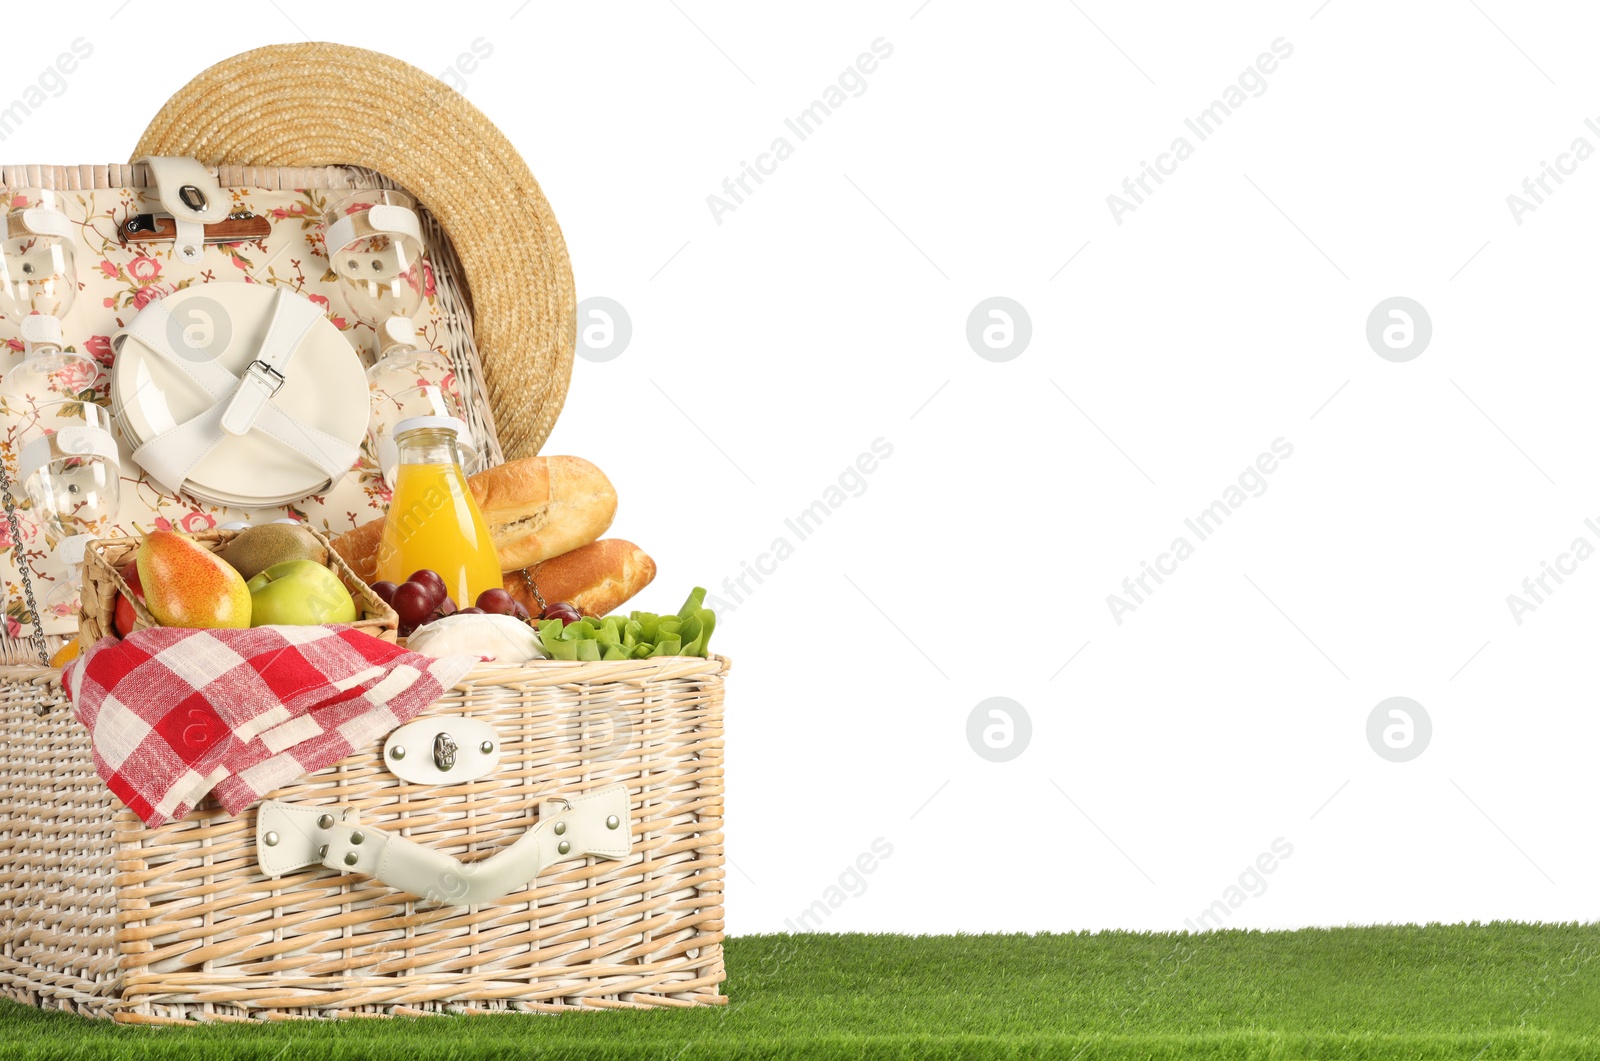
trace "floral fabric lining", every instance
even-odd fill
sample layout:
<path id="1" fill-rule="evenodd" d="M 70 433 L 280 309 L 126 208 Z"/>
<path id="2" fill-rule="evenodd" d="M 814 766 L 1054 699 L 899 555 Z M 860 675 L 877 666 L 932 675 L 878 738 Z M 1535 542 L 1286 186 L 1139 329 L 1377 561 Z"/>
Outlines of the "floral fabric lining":
<path id="1" fill-rule="evenodd" d="M 287 287 L 319 304 L 369 365 L 373 330 L 352 318 L 326 256 L 319 222 L 329 197 L 348 194 L 342 191 L 229 188 L 235 209 L 267 217 L 273 225 L 269 237 L 242 243 L 205 245 L 201 261 L 190 265 L 175 257 L 171 243 L 122 244 L 117 232 L 129 214 L 160 212 L 154 189 L 120 189 L 58 193 L 59 204 L 76 228 L 78 294 L 62 325 L 67 348 L 90 355 L 99 367 L 61 380 L 64 396 L 109 407 L 110 373 L 115 359 L 109 338 L 149 302 L 201 283 L 255 283 Z M 145 478 L 133 461 L 128 441 L 115 426 L 121 452 L 121 502 L 111 535 L 133 535 L 154 528 L 196 532 L 234 521 L 258 523 L 289 516 L 334 536 L 384 514 L 391 496 L 366 447 L 358 463 L 324 495 L 313 495 L 291 505 L 272 508 L 228 508 L 169 493 Z M 20 483 L 13 486 L 25 551 L 41 608 L 50 589 L 65 577 L 65 567 L 51 552 Z M 0 514 L 0 579 L 4 582 L 6 634 L 16 637 L 30 618 L 16 567 L 11 528 Z M 18 433 L 26 419 L 25 403 L 0 393 L 0 454 L 15 477 Z M 425 265 L 425 302 L 416 322 L 420 339 L 446 354 L 431 265 Z M 0 379 L 25 356 L 16 321 L 0 318 Z M 67 635 L 76 631 L 76 610 L 66 605 L 46 609 L 45 632 Z"/>

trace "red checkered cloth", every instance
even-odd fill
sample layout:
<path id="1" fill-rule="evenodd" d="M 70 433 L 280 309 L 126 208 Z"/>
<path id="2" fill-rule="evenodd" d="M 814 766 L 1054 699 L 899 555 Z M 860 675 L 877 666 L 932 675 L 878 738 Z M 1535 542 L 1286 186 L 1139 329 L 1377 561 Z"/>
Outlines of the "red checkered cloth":
<path id="1" fill-rule="evenodd" d="M 152 628 L 135 632 L 125 639 L 104 638 L 66 668 L 65 681 L 77 717 L 92 734 L 95 766 L 113 793 L 151 828 L 182 817 L 209 791 L 235 815 L 261 796 L 369 745 L 432 704 L 478 662 L 473 657 L 451 656 L 436 659 L 402 649 L 353 628 L 334 625 L 215 630 Z"/>

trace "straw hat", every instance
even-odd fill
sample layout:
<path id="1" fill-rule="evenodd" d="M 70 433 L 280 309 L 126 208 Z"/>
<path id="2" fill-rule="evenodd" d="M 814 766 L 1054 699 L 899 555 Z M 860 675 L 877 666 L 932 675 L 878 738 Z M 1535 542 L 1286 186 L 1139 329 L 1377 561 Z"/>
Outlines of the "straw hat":
<path id="1" fill-rule="evenodd" d="M 447 232 L 463 267 L 474 313 L 474 327 L 500 440 L 507 457 L 534 455 L 544 442 L 564 402 L 574 355 L 576 310 L 571 266 L 560 229 L 532 173 L 505 136 L 461 95 L 432 76 L 387 55 L 329 42 L 269 46 L 242 53 L 207 69 L 172 96 L 145 131 L 133 155 L 187 155 L 204 163 L 292 167 L 349 164 L 377 170 L 414 194 Z"/>

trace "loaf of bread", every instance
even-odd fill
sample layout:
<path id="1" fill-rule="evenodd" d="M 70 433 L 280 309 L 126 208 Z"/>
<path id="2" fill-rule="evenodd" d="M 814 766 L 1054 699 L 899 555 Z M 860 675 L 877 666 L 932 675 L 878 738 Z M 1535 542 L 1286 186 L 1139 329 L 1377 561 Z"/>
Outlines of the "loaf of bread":
<path id="1" fill-rule="evenodd" d="M 632 543 L 621 539 L 609 539 L 595 542 L 533 566 L 527 572 L 547 604 L 563 601 L 573 604 L 584 615 L 603 616 L 615 610 L 649 584 L 656 575 L 656 565 L 649 555 Z M 506 573 L 504 587 L 533 614 L 538 615 L 539 607 L 522 570 Z"/>
<path id="2" fill-rule="evenodd" d="M 469 477 L 467 482 L 489 527 L 503 571 L 518 571 L 593 542 L 612 524 L 618 496 L 608 478 L 592 463 L 572 455 L 515 459 Z M 333 539 L 333 547 L 358 575 L 369 582 L 377 579 L 376 558 L 384 523 L 381 517 Z"/>

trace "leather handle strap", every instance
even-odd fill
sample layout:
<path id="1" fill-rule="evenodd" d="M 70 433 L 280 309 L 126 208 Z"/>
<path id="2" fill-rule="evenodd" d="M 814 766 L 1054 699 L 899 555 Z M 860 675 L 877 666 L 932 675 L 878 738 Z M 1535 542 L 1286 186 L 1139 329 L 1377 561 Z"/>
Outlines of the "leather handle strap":
<path id="1" fill-rule="evenodd" d="M 221 188 L 214 171 L 191 158 L 170 156 L 146 156 L 135 160 L 147 166 L 164 212 L 174 217 L 177 222 L 189 222 L 202 225 L 216 223 L 226 218 L 231 211 L 231 199 Z"/>
<path id="2" fill-rule="evenodd" d="M 504 897 L 534 880 L 544 868 L 563 861 L 591 856 L 618 859 L 631 852 L 632 835 L 627 786 L 618 784 L 576 796 L 541 801 L 539 822 L 512 845 L 486 860 L 467 863 L 378 827 L 361 824 L 351 809 L 332 807 L 305 807 L 266 800 L 258 811 L 256 836 L 258 859 L 263 873 L 274 877 L 315 863 L 343 873 L 359 873 L 429 902 L 455 906 L 476 905 Z"/>

